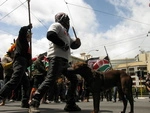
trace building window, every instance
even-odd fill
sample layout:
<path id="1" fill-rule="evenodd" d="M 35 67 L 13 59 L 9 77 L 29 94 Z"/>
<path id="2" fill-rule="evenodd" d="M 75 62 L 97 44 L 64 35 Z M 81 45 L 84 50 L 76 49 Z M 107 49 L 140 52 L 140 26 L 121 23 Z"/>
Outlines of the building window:
<path id="1" fill-rule="evenodd" d="M 143 70 L 143 71 L 148 69 L 146 68 L 148 67 L 137 67 L 137 70 Z"/>
<path id="2" fill-rule="evenodd" d="M 122 71 L 126 72 L 126 69 L 122 69 Z"/>
<path id="3" fill-rule="evenodd" d="M 132 77 L 133 76 L 135 75 L 134 68 L 129 68 L 129 73 Z"/>

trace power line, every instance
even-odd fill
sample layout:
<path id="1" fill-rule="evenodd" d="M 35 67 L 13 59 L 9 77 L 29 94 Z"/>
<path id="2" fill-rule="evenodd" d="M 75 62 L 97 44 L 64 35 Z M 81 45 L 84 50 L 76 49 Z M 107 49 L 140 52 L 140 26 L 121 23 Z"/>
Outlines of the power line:
<path id="1" fill-rule="evenodd" d="M 15 9 L 8 13 L 0 19 L 0 21 L 9 15 L 21 6 L 26 2 L 28 1 L 26 1 L 24 2 L 17 7 Z"/>
<path id="2" fill-rule="evenodd" d="M 31 13 L 38 21 L 40 23 L 47 29 L 49 29 L 41 22 L 43 21 L 39 20 L 31 11 Z M 26 9 L 28 9 L 23 3 L 19 0 L 23 5 Z"/>
<path id="3" fill-rule="evenodd" d="M 93 9 L 86 7 L 75 4 L 66 2 L 68 3 L 66 4 L 72 5 L 78 7 L 85 8 L 83 9 L 93 10 L 97 12 L 109 15 L 117 17 L 124 18 L 124 19 L 132 21 L 138 23 L 148 25 L 150 25 L 150 24 L 141 22 L 139 21 L 128 18 L 117 15 L 110 13 L 102 11 L 95 9 Z"/>
<path id="4" fill-rule="evenodd" d="M 64 0 L 65 3 L 67 7 L 70 17 L 72 21 L 73 26 L 74 26 L 73 17 L 72 19 L 71 13 L 67 4 L 69 3 Z"/>
<path id="5" fill-rule="evenodd" d="M 115 40 L 115 42 L 111 42 L 111 44 L 109 43 L 105 45 L 111 45 L 109 46 L 116 44 L 114 45 L 124 43 L 134 40 L 141 39 L 142 37 L 146 37 L 144 36 L 139 36 L 141 37 L 131 38 L 133 39 L 128 39 L 120 40 L 116 42 Z"/>
<path id="6" fill-rule="evenodd" d="M 3 19 L 13 12 L 21 6 L 23 5 L 27 10 L 27 7 L 23 4 L 26 4 L 24 3 L 28 1 L 22 2 L 19 0 L 21 4 L 10 12 L 5 15 L 5 16 L 0 19 L 1 21 Z M 40 23 L 47 29 L 49 29 L 41 22 L 43 21 L 39 20 L 31 11 L 32 14 L 39 22 Z M 0 30 L 2 31 L 9 34 L 12 34 L 12 33 L 4 31 L 5 30 Z M 7 0 L 4 2 L 9 1 Z M 4 4 L 4 3 L 3 2 L 3 4 Z M 15 34 L 13 34 L 13 35 L 14 35 Z"/>
<path id="7" fill-rule="evenodd" d="M 137 47 L 134 48 L 128 51 L 122 53 L 122 54 L 114 56 L 113 58 L 117 58 L 117 57 L 127 53 L 137 49 L 139 48 Z"/>
<path id="8" fill-rule="evenodd" d="M 119 44 L 126 43 L 128 41 L 137 40 L 138 39 L 142 39 L 142 37 L 146 37 L 145 36 L 145 34 L 140 34 L 142 35 L 138 35 L 138 38 L 136 35 L 136 38 L 129 37 L 132 39 L 128 39 L 120 40 L 116 42 L 112 42 L 103 44 L 99 46 L 94 46 L 93 50 L 94 49 L 98 49 L 100 51 L 104 49 L 100 49 L 97 47 L 106 46 L 108 47 L 113 46 Z M 138 49 L 137 47 L 134 48 L 129 50 L 118 55 L 113 57 L 114 58 L 115 58 L 122 55 L 132 51 Z M 84 51 L 87 50 L 91 49 L 90 48 L 88 49 L 84 49 Z M 146 38 L 143 39 L 144 40 Z M 142 41 L 142 42 L 143 42 L 144 41 Z M 139 45 L 138 46 L 139 48 Z"/>
<path id="9" fill-rule="evenodd" d="M 0 30 L 0 32 L 2 32 L 12 35 L 16 36 L 18 35 L 8 32 L 9 31 Z"/>
<path id="10" fill-rule="evenodd" d="M 130 37 L 125 39 L 121 39 L 117 41 L 114 41 L 115 42 L 103 43 L 104 44 L 96 45 L 94 46 L 94 48 L 98 48 L 102 46 L 113 46 L 119 44 L 125 43 L 133 40 L 142 39 L 142 37 L 145 37 L 145 34 L 138 35 L 133 37 Z M 83 50 L 87 50 L 91 48 L 87 48 Z M 135 38 L 134 38 L 135 37 Z"/>
<path id="11" fill-rule="evenodd" d="M 6 0 L 0 4 L 0 6 L 1 6 L 9 0 Z"/>

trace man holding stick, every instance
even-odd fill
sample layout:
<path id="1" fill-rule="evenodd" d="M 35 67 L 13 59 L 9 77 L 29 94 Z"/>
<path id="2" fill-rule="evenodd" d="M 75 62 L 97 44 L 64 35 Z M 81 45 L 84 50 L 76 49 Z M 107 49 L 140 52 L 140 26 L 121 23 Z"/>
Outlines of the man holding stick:
<path id="1" fill-rule="evenodd" d="M 20 31 L 19 32 L 18 39 L 17 37 L 14 53 L 14 58 L 12 64 L 13 62 L 13 73 L 10 79 L 3 87 L 0 91 L 0 99 L 5 100 L 11 92 L 13 90 L 20 84 L 24 85 L 23 86 L 23 99 L 22 101 L 24 105 L 21 107 L 29 107 L 28 105 L 29 95 L 29 91 L 30 85 L 29 80 L 25 72 L 26 72 L 28 66 L 30 66 L 31 60 L 31 52 L 28 50 L 30 50 L 29 43 L 31 39 L 31 33 L 28 31 L 32 28 L 32 24 L 27 25 L 29 26 L 25 26 L 21 27 Z"/>
<path id="2" fill-rule="evenodd" d="M 46 78 L 36 91 L 30 104 L 29 113 L 40 113 L 39 107 L 41 99 L 48 89 L 51 91 L 55 83 L 57 78 L 63 74 L 63 75 L 67 77 L 67 78 L 71 83 L 68 90 L 67 99 L 66 105 L 64 109 L 66 111 L 80 111 L 81 109 L 76 105 L 75 100 L 75 93 L 78 81 L 77 76 L 73 74 L 69 74 L 68 66 L 69 68 L 68 62 L 70 55 L 70 48 L 72 49 L 76 49 L 80 47 L 81 43 L 79 38 L 76 38 L 76 40 L 71 39 L 68 33 L 70 25 L 69 18 L 67 14 L 63 13 L 59 13 L 55 15 L 55 23 L 52 24 L 49 28 L 47 34 L 47 38 L 49 41 L 49 49 L 47 54 L 48 54 L 49 63 L 49 67 Z"/>

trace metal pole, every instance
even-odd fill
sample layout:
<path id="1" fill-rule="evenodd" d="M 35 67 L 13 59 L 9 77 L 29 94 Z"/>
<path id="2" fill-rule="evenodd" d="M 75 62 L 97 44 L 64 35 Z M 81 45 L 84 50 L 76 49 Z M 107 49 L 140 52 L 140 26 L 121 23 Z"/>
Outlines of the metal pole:
<path id="1" fill-rule="evenodd" d="M 108 54 L 105 46 L 104 46 L 106 53 L 106 54 L 108 57 L 109 58 Z M 109 61 L 109 62 L 112 69 L 113 69 L 112 66 L 111 61 L 110 63 L 110 58 Z"/>

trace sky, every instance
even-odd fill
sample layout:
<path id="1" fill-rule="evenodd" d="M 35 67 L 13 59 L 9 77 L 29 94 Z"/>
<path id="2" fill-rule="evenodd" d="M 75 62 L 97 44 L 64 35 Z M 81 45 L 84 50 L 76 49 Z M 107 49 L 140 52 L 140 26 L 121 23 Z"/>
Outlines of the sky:
<path id="1" fill-rule="evenodd" d="M 48 41 L 46 37 L 46 34 L 49 27 L 54 21 L 54 17 L 56 13 L 63 12 L 69 15 L 71 24 L 69 32 L 71 36 L 71 38 L 76 39 L 73 33 L 72 26 L 74 27 L 78 38 L 80 38 L 82 44 L 80 48 L 72 51 L 72 55 L 77 57 L 81 57 L 81 53 L 89 54 L 93 57 L 99 57 L 108 55 L 110 59 L 116 59 L 133 58 L 142 52 L 150 52 L 150 8 L 149 6 L 150 0 L 30 0 L 30 7 L 29 9 L 27 0 L 0 0 L 0 57 L 3 57 L 13 42 L 13 40 L 17 38 L 20 27 L 25 26 L 29 24 L 29 19 L 33 25 L 32 34 L 33 32 L 32 41 L 32 58 L 48 50 Z M 29 18 L 29 11 L 30 13 L 30 19 Z"/>

